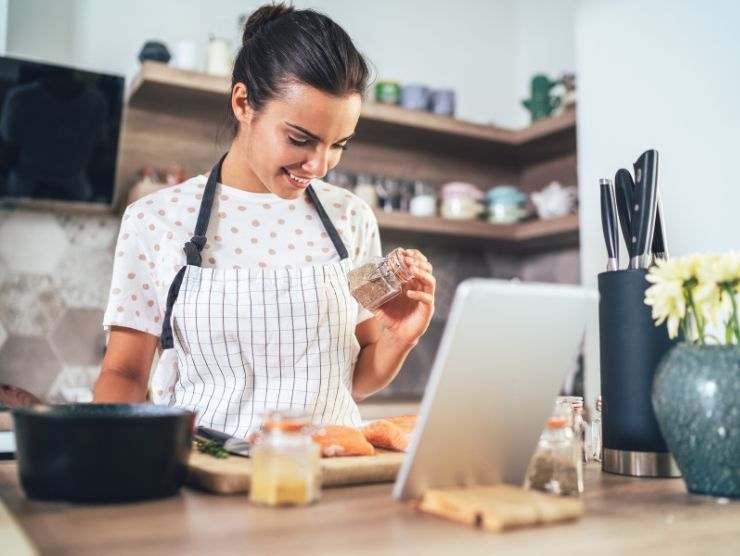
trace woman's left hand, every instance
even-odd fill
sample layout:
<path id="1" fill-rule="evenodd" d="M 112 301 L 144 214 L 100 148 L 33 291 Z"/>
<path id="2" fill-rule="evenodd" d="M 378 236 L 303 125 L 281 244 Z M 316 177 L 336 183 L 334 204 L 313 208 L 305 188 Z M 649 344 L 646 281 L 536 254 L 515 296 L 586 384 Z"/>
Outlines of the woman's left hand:
<path id="1" fill-rule="evenodd" d="M 387 332 L 393 335 L 395 339 L 405 344 L 414 345 L 429 326 L 434 310 L 434 298 L 436 286 L 436 281 L 432 273 L 432 265 L 422 253 L 415 249 L 402 249 L 402 255 L 413 276 L 412 280 L 405 285 L 403 293 L 380 307 L 376 312 L 376 316 Z"/>

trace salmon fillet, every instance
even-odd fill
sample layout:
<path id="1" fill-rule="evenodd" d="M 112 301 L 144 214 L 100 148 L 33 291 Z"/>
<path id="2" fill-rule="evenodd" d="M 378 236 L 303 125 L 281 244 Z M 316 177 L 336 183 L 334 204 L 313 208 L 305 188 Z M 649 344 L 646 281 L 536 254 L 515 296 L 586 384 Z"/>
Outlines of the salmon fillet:
<path id="1" fill-rule="evenodd" d="M 376 452 L 373 447 L 367 440 L 361 431 L 355 428 L 337 425 L 327 425 L 320 428 L 317 432 L 312 435 L 313 440 L 321 447 L 322 457 L 353 456 L 361 456 L 372 455 Z"/>
<path id="2" fill-rule="evenodd" d="M 406 451 L 416 420 L 416 416 L 411 415 L 407 415 L 372 421 L 362 428 L 362 432 L 369 443 L 378 448 L 400 451 Z"/>

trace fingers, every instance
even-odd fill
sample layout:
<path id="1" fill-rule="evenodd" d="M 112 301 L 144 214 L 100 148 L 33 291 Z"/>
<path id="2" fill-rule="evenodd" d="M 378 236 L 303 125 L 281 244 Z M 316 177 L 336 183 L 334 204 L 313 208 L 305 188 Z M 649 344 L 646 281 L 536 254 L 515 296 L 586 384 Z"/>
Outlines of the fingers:
<path id="1" fill-rule="evenodd" d="M 436 278 L 430 273 L 417 268 L 412 269 L 414 279 L 407 289 L 411 290 L 421 290 L 429 293 L 434 294 L 436 287 Z"/>
<path id="2" fill-rule="evenodd" d="M 432 293 L 414 290 L 407 290 L 406 295 L 411 299 L 432 306 L 434 305 L 434 297 Z"/>
<path id="3" fill-rule="evenodd" d="M 404 259 L 407 265 L 411 267 L 416 266 L 423 270 L 427 272 L 432 273 L 433 269 L 432 265 L 424 255 L 420 251 L 413 249 L 404 249 Z"/>

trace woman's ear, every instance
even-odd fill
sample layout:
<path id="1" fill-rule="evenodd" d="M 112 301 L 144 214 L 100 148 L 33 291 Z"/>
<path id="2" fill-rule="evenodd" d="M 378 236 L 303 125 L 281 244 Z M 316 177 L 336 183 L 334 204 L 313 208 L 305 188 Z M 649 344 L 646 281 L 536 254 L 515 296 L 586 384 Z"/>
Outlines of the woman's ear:
<path id="1" fill-rule="evenodd" d="M 245 84 L 239 82 L 234 85 L 231 94 L 231 102 L 232 110 L 237 121 L 241 124 L 249 125 L 251 123 L 254 111 L 248 102 L 248 92 Z"/>

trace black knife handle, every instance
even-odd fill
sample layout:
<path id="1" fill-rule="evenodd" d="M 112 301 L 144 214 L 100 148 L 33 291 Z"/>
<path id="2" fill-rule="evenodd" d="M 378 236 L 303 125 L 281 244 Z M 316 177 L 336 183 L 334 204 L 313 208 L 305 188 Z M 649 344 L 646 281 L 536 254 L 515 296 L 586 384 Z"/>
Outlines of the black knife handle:
<path id="1" fill-rule="evenodd" d="M 633 206 L 631 222 L 633 230 L 633 234 L 637 239 L 636 252 L 631 256 L 642 258 L 648 251 L 652 244 L 654 229 L 656 206 L 657 200 L 656 196 L 658 153 L 654 150 L 648 150 L 643 153 L 633 165 L 635 172 L 635 190 L 633 200 Z"/>
<path id="2" fill-rule="evenodd" d="M 660 193 L 659 189 L 657 192 L 657 206 L 656 211 L 654 233 L 651 250 L 655 259 L 669 259 L 665 235 L 665 224 L 663 221 L 663 211 Z"/>
<path id="3" fill-rule="evenodd" d="M 618 215 L 623 238 L 626 246 L 629 259 L 633 257 L 636 245 L 636 237 L 633 239 L 631 220 L 632 201 L 634 186 L 631 174 L 629 170 L 621 168 L 616 172 L 614 181 L 615 187 L 615 192 Z"/>
<path id="4" fill-rule="evenodd" d="M 232 438 L 231 436 L 223 432 L 213 429 L 205 427 L 199 426 L 195 430 L 196 435 L 201 437 L 207 440 L 211 440 L 216 442 L 221 445 L 222 445 L 228 440 Z"/>
<path id="5" fill-rule="evenodd" d="M 619 252 L 618 235 L 616 217 L 616 203 L 613 182 L 609 179 L 599 179 L 601 198 L 601 210 L 602 228 L 608 256 L 609 260 L 607 266 L 608 271 L 618 270 L 619 264 Z"/>

